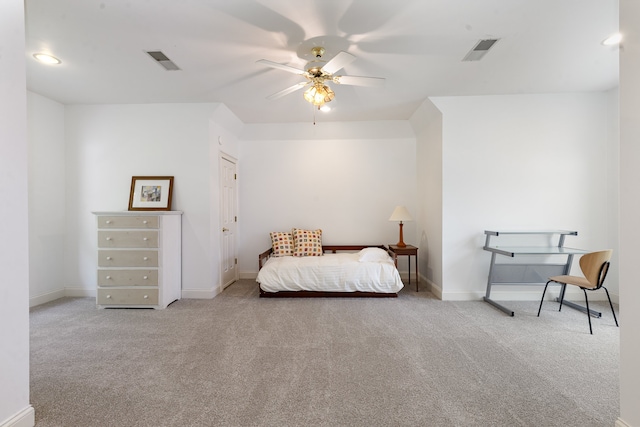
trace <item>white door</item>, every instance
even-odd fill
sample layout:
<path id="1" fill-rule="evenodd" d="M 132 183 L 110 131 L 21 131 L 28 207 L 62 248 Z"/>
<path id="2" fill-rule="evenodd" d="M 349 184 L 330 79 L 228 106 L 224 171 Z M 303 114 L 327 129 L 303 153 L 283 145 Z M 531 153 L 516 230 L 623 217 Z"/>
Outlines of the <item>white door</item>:
<path id="1" fill-rule="evenodd" d="M 237 264 L 237 247 L 236 243 L 237 235 L 237 189 L 236 184 L 237 180 L 236 165 L 235 160 L 221 154 L 220 161 L 221 219 L 222 241 L 221 249 L 222 277 L 222 283 L 223 289 L 231 284 L 238 279 Z"/>

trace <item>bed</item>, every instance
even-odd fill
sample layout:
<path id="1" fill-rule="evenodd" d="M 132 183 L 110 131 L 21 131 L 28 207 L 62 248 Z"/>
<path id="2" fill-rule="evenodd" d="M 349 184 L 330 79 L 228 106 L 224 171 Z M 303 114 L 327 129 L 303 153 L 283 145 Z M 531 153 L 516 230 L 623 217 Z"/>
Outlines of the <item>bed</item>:
<path id="1" fill-rule="evenodd" d="M 256 280 L 259 284 L 260 297 L 396 297 L 403 285 L 397 269 L 395 255 L 382 246 L 360 245 L 322 245 L 322 256 L 273 256 L 274 250 L 270 248 L 259 255 L 259 272 Z"/>

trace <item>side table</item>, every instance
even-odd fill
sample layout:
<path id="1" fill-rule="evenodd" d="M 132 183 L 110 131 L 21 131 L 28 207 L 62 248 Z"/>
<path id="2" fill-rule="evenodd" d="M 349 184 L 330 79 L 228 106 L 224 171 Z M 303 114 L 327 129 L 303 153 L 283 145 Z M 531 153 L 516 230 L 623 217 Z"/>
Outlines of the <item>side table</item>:
<path id="1" fill-rule="evenodd" d="M 387 245 L 391 251 L 397 256 L 407 256 L 408 260 L 408 264 L 409 284 L 411 283 L 411 256 L 415 256 L 415 264 L 416 286 L 416 292 L 418 292 L 419 281 L 418 266 L 418 247 L 408 245 L 405 247 L 400 247 L 396 245 L 391 245 Z"/>

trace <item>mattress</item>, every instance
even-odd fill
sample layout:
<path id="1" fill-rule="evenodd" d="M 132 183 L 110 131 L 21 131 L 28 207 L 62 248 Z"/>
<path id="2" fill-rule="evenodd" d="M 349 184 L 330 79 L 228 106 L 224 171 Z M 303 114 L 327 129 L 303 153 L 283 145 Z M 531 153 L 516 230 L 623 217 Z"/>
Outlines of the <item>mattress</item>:
<path id="1" fill-rule="evenodd" d="M 403 288 L 403 283 L 391 257 L 387 256 L 372 260 L 364 260 L 360 253 L 329 253 L 322 256 L 294 257 L 293 256 L 271 257 L 260 270 L 256 279 L 263 291 L 268 292 L 293 291 L 343 292 L 357 292 L 396 293 Z"/>

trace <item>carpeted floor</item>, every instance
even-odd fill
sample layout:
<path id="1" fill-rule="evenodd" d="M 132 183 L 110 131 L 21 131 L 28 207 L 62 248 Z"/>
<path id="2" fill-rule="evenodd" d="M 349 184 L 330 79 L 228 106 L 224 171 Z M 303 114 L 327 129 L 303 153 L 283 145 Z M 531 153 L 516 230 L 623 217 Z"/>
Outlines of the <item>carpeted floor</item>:
<path id="1" fill-rule="evenodd" d="M 593 320 L 594 335 L 589 335 L 586 315 L 566 307 L 559 313 L 557 303 L 546 302 L 540 318 L 536 318 L 538 302 L 509 302 L 517 316 L 509 317 L 484 302 L 443 302 L 408 285 L 397 299 L 258 299 L 256 283 L 241 279 L 213 300 L 179 300 L 165 310 L 125 309 L 96 309 L 94 298 L 66 298 L 31 309 L 31 397 L 38 427 L 141 426 L 599 426 L 613 426 L 619 414 L 618 380 L 619 334 L 606 304 L 594 303 L 604 316 Z"/>

